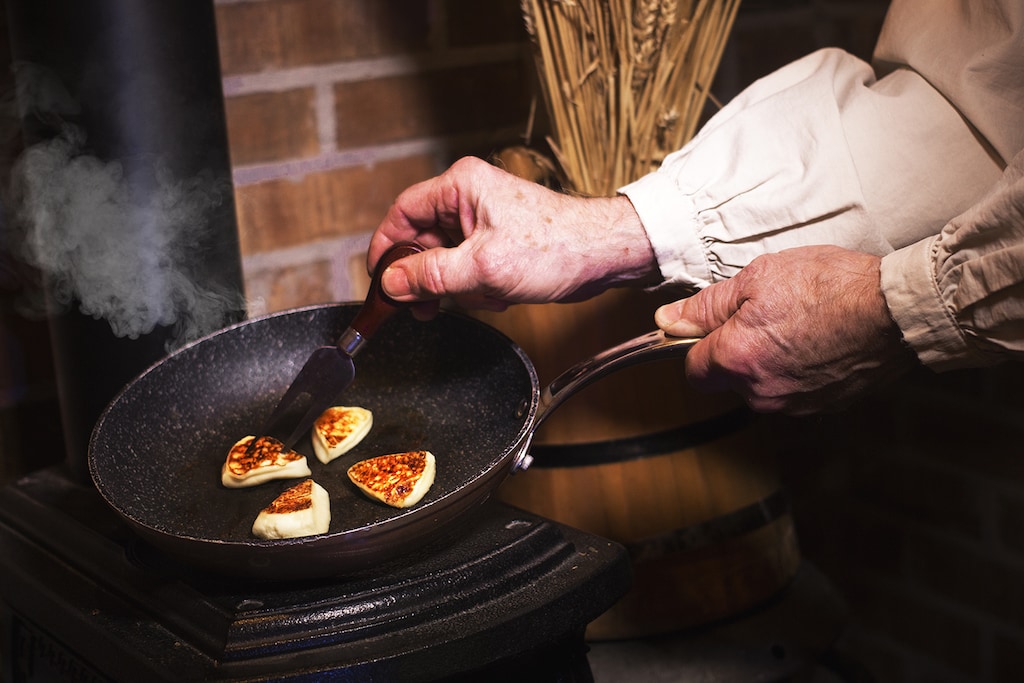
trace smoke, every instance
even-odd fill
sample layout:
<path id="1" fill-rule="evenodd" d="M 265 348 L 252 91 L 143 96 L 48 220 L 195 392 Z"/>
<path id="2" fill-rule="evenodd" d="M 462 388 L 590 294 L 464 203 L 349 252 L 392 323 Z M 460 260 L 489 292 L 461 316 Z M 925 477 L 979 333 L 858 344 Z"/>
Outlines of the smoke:
<path id="1" fill-rule="evenodd" d="M 209 230 L 209 216 L 231 196 L 230 180 L 215 181 L 212 172 L 184 180 L 173 178 L 154 158 L 140 181 L 135 167 L 129 179 L 121 162 L 101 160 L 87 154 L 85 133 L 63 120 L 53 137 L 26 148 L 13 167 L 11 188 L 13 220 L 21 232 L 21 258 L 45 274 L 49 305 L 63 310 L 76 305 L 82 313 L 108 322 L 114 335 L 135 339 L 160 327 L 171 329 L 170 348 L 220 328 L 245 306 L 240 292 L 217 291 L 214 286 L 196 284 L 196 262 Z M 36 105 L 64 107 L 67 100 L 34 78 L 32 89 L 18 85 L 22 108 L 27 96 Z"/>

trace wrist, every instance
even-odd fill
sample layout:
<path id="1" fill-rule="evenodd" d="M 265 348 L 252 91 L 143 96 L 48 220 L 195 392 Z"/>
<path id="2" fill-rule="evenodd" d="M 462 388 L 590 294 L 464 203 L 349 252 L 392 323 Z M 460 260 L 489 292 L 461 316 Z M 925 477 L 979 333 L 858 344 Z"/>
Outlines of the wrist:
<path id="1" fill-rule="evenodd" d="M 607 262 L 607 277 L 609 286 L 640 285 L 652 285 L 660 282 L 660 273 L 654 251 L 639 216 L 628 198 L 622 195 L 614 197 L 591 200 L 600 203 L 599 209 L 600 223 L 596 227 L 606 239 L 600 240 L 601 258 Z"/>

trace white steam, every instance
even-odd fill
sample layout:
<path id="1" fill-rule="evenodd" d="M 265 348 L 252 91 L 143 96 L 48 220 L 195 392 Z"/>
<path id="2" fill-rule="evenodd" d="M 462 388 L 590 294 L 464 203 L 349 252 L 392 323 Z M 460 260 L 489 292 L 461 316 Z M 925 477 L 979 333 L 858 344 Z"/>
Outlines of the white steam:
<path id="1" fill-rule="evenodd" d="M 64 124 L 58 136 L 27 148 L 15 165 L 12 184 L 16 221 L 23 235 L 23 258 L 46 275 L 50 303 L 65 307 L 77 304 L 83 313 L 107 321 L 116 336 L 136 338 L 160 327 L 172 329 L 172 347 L 222 327 L 229 313 L 244 309 L 241 292 L 218 292 L 196 284 L 194 260 L 203 257 L 196 252 L 210 226 L 208 216 L 231 192 L 230 181 L 215 182 L 210 176 L 175 181 L 156 164 L 146 171 L 153 179 L 142 192 L 127 180 L 121 163 L 103 161 L 83 153 L 85 138 L 77 128 Z"/>

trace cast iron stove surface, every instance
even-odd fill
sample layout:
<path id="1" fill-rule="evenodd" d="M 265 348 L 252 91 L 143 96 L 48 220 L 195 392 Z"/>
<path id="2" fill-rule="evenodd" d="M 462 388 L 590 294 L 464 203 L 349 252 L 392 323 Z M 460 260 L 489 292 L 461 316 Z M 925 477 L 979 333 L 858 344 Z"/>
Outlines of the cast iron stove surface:
<path id="1" fill-rule="evenodd" d="M 74 483 L 57 470 L 41 470 L 7 487 L 0 495 L 0 596 L 3 602 L 3 674 L 10 681 L 42 680 L 40 672 L 64 671 L 68 676 L 57 680 L 174 680 L 250 681 L 263 680 L 472 681 L 484 669 L 495 682 L 520 666 L 583 658 L 583 668 L 553 666 L 549 681 L 586 681 L 584 627 L 629 589 L 630 571 L 625 551 L 618 545 L 497 502 L 486 503 L 470 522 L 431 546 L 371 572 L 329 580 L 282 583 L 242 581 L 206 574 L 171 561 L 136 537 L 90 486 Z"/>

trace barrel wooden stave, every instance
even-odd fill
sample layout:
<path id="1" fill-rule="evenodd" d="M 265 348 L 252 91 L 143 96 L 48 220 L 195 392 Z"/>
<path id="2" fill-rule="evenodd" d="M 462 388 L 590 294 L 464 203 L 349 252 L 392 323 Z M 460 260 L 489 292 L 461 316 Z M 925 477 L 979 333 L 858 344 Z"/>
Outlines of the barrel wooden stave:
<path id="1" fill-rule="evenodd" d="M 508 479 L 497 493 L 502 500 L 546 517 L 642 550 L 633 562 L 634 588 L 618 603 L 588 627 L 590 639 L 630 638 L 687 628 L 740 613 L 778 593 L 794 576 L 801 559 L 792 520 L 787 510 L 703 546 L 653 554 L 644 551 L 646 539 L 680 536 L 730 518 L 735 513 L 782 495 L 769 439 L 754 419 L 713 432 L 701 443 L 661 449 L 619 459 L 606 457 L 617 445 L 642 443 L 652 434 L 677 433 L 683 434 L 745 408 L 730 394 L 697 394 L 686 384 L 682 360 L 667 360 L 628 368 L 601 380 L 568 399 L 537 431 L 532 468 Z M 576 304 L 521 305 L 499 314 L 475 314 L 506 333 L 528 353 L 544 385 L 577 362 L 653 328 L 653 309 L 667 299 L 632 290 L 613 290 L 589 301 Z M 575 446 L 581 462 L 545 463 L 545 449 L 558 449 L 567 445 Z M 598 462 L 588 463 L 590 445 L 605 454 Z"/>

